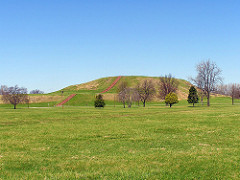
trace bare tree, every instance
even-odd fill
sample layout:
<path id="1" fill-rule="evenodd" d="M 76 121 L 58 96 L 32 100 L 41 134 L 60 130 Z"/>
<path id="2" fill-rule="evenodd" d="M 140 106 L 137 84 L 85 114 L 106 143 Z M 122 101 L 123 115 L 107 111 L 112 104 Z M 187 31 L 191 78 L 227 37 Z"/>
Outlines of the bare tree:
<path id="1" fill-rule="evenodd" d="M 124 82 L 121 82 L 117 89 L 118 95 L 118 99 L 123 105 L 125 109 L 125 107 L 127 99 L 127 92 L 128 94 L 127 90 L 128 86 L 127 82 L 123 81 Z"/>
<path id="2" fill-rule="evenodd" d="M 9 103 L 14 105 L 14 109 L 16 109 L 17 104 L 22 103 L 27 103 L 28 101 L 27 89 L 22 87 L 23 88 L 19 88 L 16 84 L 16 86 L 7 88 L 7 86 L 2 93 L 3 93 L 2 98 L 2 99 L 5 103 Z"/>
<path id="3" fill-rule="evenodd" d="M 6 91 L 7 87 L 6 85 L 1 85 L 0 94 L 1 95 L 3 95 L 4 91 Z"/>
<path id="4" fill-rule="evenodd" d="M 232 105 L 234 105 L 234 99 L 236 99 L 240 98 L 240 85 L 238 84 L 229 84 L 228 87 L 228 95 L 230 95 L 232 99 Z"/>
<path id="5" fill-rule="evenodd" d="M 228 96 L 229 94 L 229 85 L 228 85 L 221 84 L 217 86 L 215 92 L 216 93 L 221 95 L 225 95 Z"/>
<path id="6" fill-rule="evenodd" d="M 206 93 L 200 89 L 198 92 L 199 95 L 201 99 L 201 105 L 203 105 L 203 100 L 205 96 L 206 98 Z"/>
<path id="7" fill-rule="evenodd" d="M 234 84 L 223 85 L 223 84 L 218 86 L 216 91 L 215 92 L 222 95 L 229 96 L 232 98 L 232 105 L 234 105 L 234 99 L 239 99 L 240 97 L 240 84 L 238 84 L 234 83 Z"/>
<path id="8" fill-rule="evenodd" d="M 210 96 L 211 92 L 215 91 L 217 86 L 221 81 L 222 83 L 221 70 L 215 63 L 210 61 L 211 60 L 206 60 L 208 61 L 204 61 L 199 64 L 198 64 L 196 69 L 198 74 L 196 78 L 194 79 L 192 79 L 196 86 L 200 89 L 206 94 L 207 98 L 207 105 L 210 106 Z"/>
<path id="9" fill-rule="evenodd" d="M 30 91 L 30 94 L 44 94 L 44 92 L 38 89 L 37 89 Z"/>
<path id="10" fill-rule="evenodd" d="M 143 104 L 143 107 L 145 107 L 146 101 L 150 100 L 153 96 L 155 92 L 154 84 L 153 84 L 151 80 L 145 80 L 142 84 L 138 84 L 136 89 L 138 93 L 139 97 Z"/>
<path id="11" fill-rule="evenodd" d="M 122 103 L 124 108 L 125 108 L 125 107 L 127 100 L 127 89 L 125 89 L 121 91 L 118 93 L 118 100 Z"/>
<path id="12" fill-rule="evenodd" d="M 133 102 L 139 102 L 140 98 L 139 100 L 139 95 L 136 89 L 134 88 L 127 88 L 126 91 L 127 96 L 127 100 L 126 101 L 129 108 L 131 107 Z"/>
<path id="13" fill-rule="evenodd" d="M 163 77 L 158 78 L 160 79 L 159 86 L 159 96 L 161 99 L 165 99 L 166 95 L 170 93 L 176 93 L 176 92 L 178 88 L 178 84 L 179 84 L 177 80 L 178 79 L 176 79 L 170 74 L 168 75 L 166 75 Z"/>

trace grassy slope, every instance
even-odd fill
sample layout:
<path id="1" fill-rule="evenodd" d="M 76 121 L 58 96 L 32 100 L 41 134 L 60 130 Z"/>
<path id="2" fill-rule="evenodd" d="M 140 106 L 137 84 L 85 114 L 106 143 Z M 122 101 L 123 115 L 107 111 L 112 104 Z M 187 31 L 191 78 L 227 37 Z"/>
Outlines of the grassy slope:
<path id="1" fill-rule="evenodd" d="M 93 104 L 94 98 L 95 93 L 99 93 L 104 90 L 112 84 L 117 77 L 106 77 L 108 78 L 103 78 L 99 79 L 86 83 L 78 85 L 73 85 L 65 88 L 56 92 L 50 94 L 59 95 L 60 95 L 62 90 L 63 92 L 64 90 L 64 96 L 67 96 L 71 94 L 76 93 L 77 95 L 65 105 L 77 106 L 78 105 L 86 105 Z M 135 76 L 123 76 L 117 84 L 111 90 L 106 93 L 103 94 L 107 100 L 107 104 L 113 104 L 114 98 L 114 96 L 110 94 L 116 94 L 117 88 L 120 83 L 124 81 L 126 81 L 130 87 L 136 87 L 137 84 L 142 82 L 146 79 L 151 79 L 155 85 L 155 86 L 157 90 L 157 86 L 159 79 L 158 77 Z M 178 79 L 179 83 L 179 90 L 181 95 L 185 97 L 187 96 L 188 90 L 190 83 L 184 80 L 180 79 Z M 156 97 L 154 101 L 158 100 Z"/>
<path id="2" fill-rule="evenodd" d="M 212 107 L 198 106 L 196 108 L 188 107 L 186 101 L 182 101 L 171 109 L 160 104 L 148 104 L 147 108 L 137 107 L 123 109 L 121 106 L 109 106 L 103 109 L 96 109 L 91 107 L 41 108 L 28 109 L 24 108 L 15 110 L 5 107 L 0 109 L 0 179 L 97 179 L 101 178 L 110 179 L 231 179 L 239 179 L 240 143 L 239 135 L 240 119 L 240 104 L 231 107 L 229 98 L 212 98 Z"/>

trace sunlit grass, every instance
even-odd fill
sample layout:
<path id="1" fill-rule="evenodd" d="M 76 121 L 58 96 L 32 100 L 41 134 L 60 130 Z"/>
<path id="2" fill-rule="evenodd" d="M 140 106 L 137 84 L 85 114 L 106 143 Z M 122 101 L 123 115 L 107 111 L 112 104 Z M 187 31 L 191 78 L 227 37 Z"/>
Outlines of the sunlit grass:
<path id="1" fill-rule="evenodd" d="M 228 98 L 223 99 L 212 99 L 212 107 L 198 105 L 194 108 L 183 101 L 171 108 L 167 107 L 163 104 L 153 103 L 148 103 L 146 108 L 136 106 L 124 109 L 121 105 L 110 105 L 103 109 L 96 109 L 91 106 L 87 106 L 56 108 L 28 108 L 21 106 L 15 110 L 8 106 L 0 107 L 0 178 L 5 179 L 100 179 L 181 179 L 239 179 L 240 143 L 239 133 L 240 121 L 240 104 L 232 106 Z"/>

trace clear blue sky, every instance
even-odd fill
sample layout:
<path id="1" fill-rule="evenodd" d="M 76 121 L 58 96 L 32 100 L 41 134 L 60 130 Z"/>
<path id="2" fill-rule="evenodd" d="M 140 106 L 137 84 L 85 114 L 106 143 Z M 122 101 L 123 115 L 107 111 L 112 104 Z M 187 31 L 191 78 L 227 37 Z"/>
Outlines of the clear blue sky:
<path id="1" fill-rule="evenodd" d="M 0 6 L 0 83 L 10 86 L 17 85 L 27 87 L 29 91 L 37 88 L 46 92 L 50 92 L 73 84 L 77 84 L 107 76 L 132 75 L 160 76 L 170 73 L 178 78 L 186 79 L 190 76 L 196 76 L 195 68 L 196 64 L 209 58 L 216 63 L 223 71 L 224 83 L 240 82 L 240 0 L 234 0 L 180 0 L 163 1 L 158 0 L 52 0 L 1 0 Z"/>

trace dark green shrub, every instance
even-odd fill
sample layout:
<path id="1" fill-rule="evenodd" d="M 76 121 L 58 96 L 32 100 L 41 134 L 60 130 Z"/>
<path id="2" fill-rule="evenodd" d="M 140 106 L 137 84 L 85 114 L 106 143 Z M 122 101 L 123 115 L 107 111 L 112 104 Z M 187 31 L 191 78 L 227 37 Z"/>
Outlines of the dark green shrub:
<path id="1" fill-rule="evenodd" d="M 96 94 L 96 100 L 95 98 L 94 104 L 95 108 L 100 107 L 104 107 L 105 105 L 105 103 L 103 99 L 103 95 L 102 94 L 98 94 L 97 96 Z"/>

